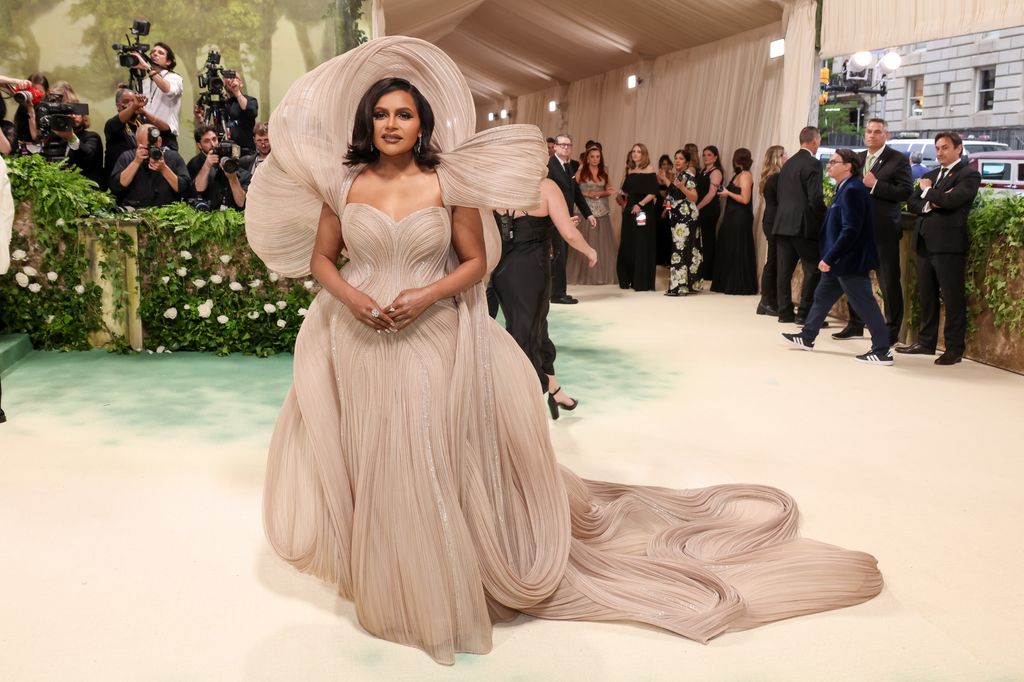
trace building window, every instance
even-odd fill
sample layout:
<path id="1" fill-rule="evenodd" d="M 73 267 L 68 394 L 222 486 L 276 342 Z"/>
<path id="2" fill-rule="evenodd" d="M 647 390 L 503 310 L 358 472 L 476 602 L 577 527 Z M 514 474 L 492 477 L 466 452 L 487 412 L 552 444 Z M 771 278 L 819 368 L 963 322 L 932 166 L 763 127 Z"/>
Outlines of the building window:
<path id="1" fill-rule="evenodd" d="M 924 110 L 924 77 L 907 78 L 907 118 L 923 116 Z"/>
<path id="2" fill-rule="evenodd" d="M 994 108 L 995 86 L 995 75 L 996 71 L 995 67 L 978 68 L 977 76 L 978 104 L 978 111 L 989 111 Z"/>

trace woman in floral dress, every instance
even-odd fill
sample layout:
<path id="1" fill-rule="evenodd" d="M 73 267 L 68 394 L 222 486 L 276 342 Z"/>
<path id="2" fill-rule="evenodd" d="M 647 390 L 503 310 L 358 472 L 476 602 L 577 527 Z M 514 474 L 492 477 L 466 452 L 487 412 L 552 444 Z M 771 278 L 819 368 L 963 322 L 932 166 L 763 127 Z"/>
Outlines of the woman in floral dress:
<path id="1" fill-rule="evenodd" d="M 700 278 L 700 265 L 702 261 L 700 233 L 698 222 L 699 213 L 695 203 L 699 198 L 693 169 L 695 162 L 690 151 L 683 149 L 675 151 L 674 160 L 675 176 L 669 189 L 666 200 L 673 244 L 669 265 L 670 281 L 666 296 L 680 296 L 701 291 L 704 282 Z"/>

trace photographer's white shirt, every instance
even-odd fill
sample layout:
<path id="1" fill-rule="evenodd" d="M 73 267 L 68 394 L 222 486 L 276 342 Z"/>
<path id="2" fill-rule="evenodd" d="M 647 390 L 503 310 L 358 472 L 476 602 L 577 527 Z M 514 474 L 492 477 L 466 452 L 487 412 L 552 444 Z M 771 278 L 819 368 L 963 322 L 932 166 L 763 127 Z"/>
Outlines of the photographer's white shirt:
<path id="1" fill-rule="evenodd" d="M 148 99 L 147 109 L 156 117 L 168 123 L 172 133 L 177 135 L 179 131 L 179 118 L 183 88 L 183 80 L 180 75 L 165 69 L 160 72 L 160 76 L 171 86 L 166 94 L 148 77 L 143 84 L 143 93 Z"/>

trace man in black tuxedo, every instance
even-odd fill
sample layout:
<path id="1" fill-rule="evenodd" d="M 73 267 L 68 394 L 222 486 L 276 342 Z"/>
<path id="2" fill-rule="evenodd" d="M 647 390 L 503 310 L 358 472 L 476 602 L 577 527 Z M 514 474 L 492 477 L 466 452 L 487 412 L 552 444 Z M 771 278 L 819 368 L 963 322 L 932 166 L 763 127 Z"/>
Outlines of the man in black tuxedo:
<path id="1" fill-rule="evenodd" d="M 822 189 L 823 176 L 822 167 L 816 155 L 821 138 L 817 127 L 809 126 L 802 129 L 799 136 L 801 148 L 784 163 L 778 175 L 778 204 L 772 229 L 776 239 L 777 277 L 777 307 L 779 322 L 803 324 L 811 307 L 814 292 L 820 279 L 818 242 L 820 229 L 826 212 Z M 792 297 L 792 275 L 799 260 L 803 270 L 803 282 L 798 311 L 794 317 Z"/>
<path id="2" fill-rule="evenodd" d="M 919 179 L 919 186 L 908 199 L 908 208 L 919 215 L 913 233 L 921 311 L 921 324 L 916 344 L 895 348 L 899 353 L 932 355 L 936 352 L 941 297 L 946 309 L 944 333 L 945 351 L 934 364 L 951 365 L 960 362 L 965 351 L 967 322 L 966 315 L 965 270 L 969 240 L 967 221 L 980 185 L 980 175 L 961 158 L 963 149 L 961 136 L 954 132 L 941 132 L 935 136 L 936 159 L 940 165 Z"/>
<path id="3" fill-rule="evenodd" d="M 575 180 L 575 174 L 579 166 L 579 162 L 571 159 L 573 148 L 571 136 L 559 133 L 556 137 L 555 150 L 548 163 L 548 178 L 552 179 L 561 189 L 571 215 L 574 204 L 579 209 L 580 213 L 589 221 L 592 227 L 596 227 L 597 222 L 585 200 L 579 187 Z M 552 230 L 552 283 L 551 302 L 559 304 L 577 304 L 579 300 L 568 295 L 566 289 L 566 266 L 567 246 L 557 230 Z"/>
<path id="4" fill-rule="evenodd" d="M 902 230 L 901 202 L 906 201 L 913 190 L 913 183 L 909 162 L 905 155 L 885 145 L 888 135 L 887 124 L 882 118 L 872 118 L 867 123 L 865 130 L 866 151 L 859 154 L 864 169 L 863 182 L 871 194 L 874 222 L 880 265 L 877 273 L 884 303 L 890 346 L 895 345 L 903 320 L 903 293 L 901 284 L 900 245 Z M 863 337 L 864 323 L 851 305 L 849 322 L 843 330 L 832 335 L 835 340 Z"/>

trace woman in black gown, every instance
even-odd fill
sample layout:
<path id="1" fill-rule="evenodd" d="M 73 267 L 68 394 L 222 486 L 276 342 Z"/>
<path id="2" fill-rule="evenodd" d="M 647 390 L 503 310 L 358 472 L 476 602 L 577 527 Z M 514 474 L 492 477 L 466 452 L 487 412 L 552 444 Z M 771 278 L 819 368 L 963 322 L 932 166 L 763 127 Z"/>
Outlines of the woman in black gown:
<path id="1" fill-rule="evenodd" d="M 656 264 L 660 266 L 668 266 L 673 249 L 673 242 L 671 234 L 671 221 L 668 215 L 666 203 L 669 189 L 675 177 L 672 158 L 668 154 L 664 154 L 659 157 L 657 175 L 659 187 L 657 198 L 658 209 L 656 213 L 657 223 L 655 238 L 656 242 Z"/>
<path id="2" fill-rule="evenodd" d="M 753 158 L 747 148 L 738 148 L 734 154 L 732 163 L 734 175 L 726 187 L 719 194 L 727 200 L 721 225 L 719 230 L 711 291 L 735 295 L 757 295 L 756 256 L 753 235 L 753 222 L 752 199 L 753 179 L 750 170 Z"/>
<path id="3" fill-rule="evenodd" d="M 719 150 L 715 145 L 709 145 L 702 150 L 703 169 L 696 179 L 699 200 L 697 204 L 701 236 L 702 252 L 703 257 L 700 278 L 706 281 L 713 279 L 716 244 L 716 227 L 721 216 L 721 208 L 718 192 L 724 180 L 724 171 L 721 164 Z"/>
<path id="4" fill-rule="evenodd" d="M 777 269 L 776 240 L 772 230 L 778 202 L 777 192 L 778 182 L 778 173 L 788 157 L 783 147 L 779 145 L 772 145 L 766 151 L 760 174 L 759 190 L 764 201 L 764 211 L 762 219 L 762 230 L 765 236 L 767 245 L 767 255 L 761 276 L 761 299 L 756 310 L 757 314 L 777 316 Z"/>
<path id="5" fill-rule="evenodd" d="M 637 142 L 631 149 L 626 176 L 621 189 L 625 202 L 622 213 L 621 238 L 617 261 L 617 270 L 620 289 L 632 288 L 637 291 L 655 290 L 656 250 L 655 242 L 656 218 L 659 207 L 657 203 L 658 185 L 655 170 L 652 166 L 646 146 Z"/>
<path id="6" fill-rule="evenodd" d="M 529 213 L 518 211 L 495 212 L 495 219 L 502 232 L 502 254 L 490 280 L 505 317 L 507 330 L 524 352 L 536 370 L 542 390 L 548 392 L 548 405 L 553 419 L 557 419 L 559 409 L 574 410 L 578 403 L 562 391 L 553 369 L 557 350 L 548 335 L 547 317 L 550 306 L 551 281 L 550 240 L 552 230 L 556 228 L 568 245 L 584 254 L 592 267 L 597 263 L 597 254 L 573 224 L 560 189 L 551 179 L 542 181 L 540 208 Z"/>

